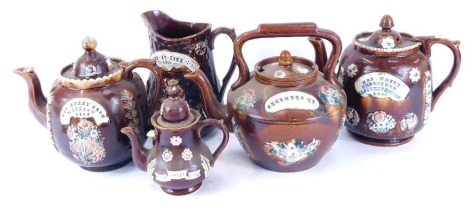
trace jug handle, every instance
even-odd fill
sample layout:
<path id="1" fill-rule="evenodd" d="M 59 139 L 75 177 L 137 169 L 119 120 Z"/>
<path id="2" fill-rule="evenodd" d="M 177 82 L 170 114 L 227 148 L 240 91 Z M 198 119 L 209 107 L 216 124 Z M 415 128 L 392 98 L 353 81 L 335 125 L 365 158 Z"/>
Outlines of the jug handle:
<path id="1" fill-rule="evenodd" d="M 223 138 L 221 144 L 220 144 L 212 155 L 214 160 L 210 163 L 212 167 L 220 154 L 226 146 L 228 142 L 229 137 L 229 133 L 227 128 L 225 124 L 224 126 L 223 120 L 210 119 L 206 119 L 199 122 L 197 129 L 197 134 L 198 138 L 202 139 L 201 132 L 203 128 L 210 125 L 214 125 L 215 127 L 220 129 L 223 133 Z"/>
<path id="2" fill-rule="evenodd" d="M 220 27 L 211 31 L 209 39 L 209 47 L 212 51 L 214 49 L 214 45 L 215 39 L 218 35 L 223 34 L 225 34 L 234 42 L 236 38 L 236 34 L 234 29 L 232 27 L 232 29 L 225 27 Z M 222 85 L 220 89 L 219 94 L 217 94 L 217 99 L 220 103 L 222 101 L 224 94 L 225 96 L 225 91 L 232 76 L 235 68 L 236 63 L 235 62 L 235 56 L 233 56 L 232 59 L 231 63 L 227 72 L 222 81 Z"/>
<path id="3" fill-rule="evenodd" d="M 147 98 L 150 100 L 149 107 L 149 112 L 147 120 L 147 124 L 151 126 L 151 122 L 150 121 L 152 116 L 155 112 L 157 109 L 157 102 L 161 92 L 160 92 L 163 86 L 163 80 L 162 73 L 161 69 L 157 66 L 156 65 L 156 60 L 154 59 L 137 59 L 130 62 L 124 62 L 119 64 L 120 67 L 125 67 L 124 72 L 124 79 L 129 80 L 131 80 L 133 77 L 132 71 L 136 68 L 143 67 L 141 68 L 146 68 L 151 71 L 151 73 L 155 76 L 156 80 L 155 85 L 156 89 L 153 95 L 152 94 L 150 98 Z"/>
<path id="4" fill-rule="evenodd" d="M 314 46 L 315 52 L 315 62 L 319 68 L 319 71 L 323 73 L 325 73 L 324 68 L 325 70 L 325 65 L 327 61 L 327 57 L 326 50 L 323 40 L 321 38 L 317 38 L 309 37 L 308 39 L 310 43 Z"/>
<path id="5" fill-rule="evenodd" d="M 421 42 L 421 50 L 428 59 L 431 57 L 431 47 L 435 44 L 441 44 L 447 47 L 452 51 L 454 58 L 453 65 L 449 73 L 445 79 L 440 83 L 438 87 L 433 90 L 432 96 L 432 100 L 431 111 L 433 110 L 436 103 L 440 97 L 448 87 L 451 87 L 453 82 L 459 71 L 461 62 L 461 55 L 459 47 L 461 41 L 451 41 L 447 39 L 443 38 L 438 38 L 434 36 L 418 36 L 420 37 L 415 37 L 411 40 Z"/>
<path id="6" fill-rule="evenodd" d="M 342 44 L 338 35 L 332 31 L 326 29 L 318 28 L 314 22 L 310 22 L 308 23 L 260 24 L 257 29 L 246 32 L 238 36 L 235 41 L 234 52 L 239 69 L 239 78 L 234 83 L 231 88 L 234 90 L 246 83 L 249 79 L 250 73 L 246 62 L 242 53 L 243 44 L 249 40 L 261 38 L 286 37 L 301 37 L 305 36 L 326 39 L 332 44 L 332 49 L 330 53 L 330 57 L 326 63 L 324 77 L 327 81 L 341 89 L 342 86 L 334 75 L 335 68 L 338 62 L 342 48 Z"/>

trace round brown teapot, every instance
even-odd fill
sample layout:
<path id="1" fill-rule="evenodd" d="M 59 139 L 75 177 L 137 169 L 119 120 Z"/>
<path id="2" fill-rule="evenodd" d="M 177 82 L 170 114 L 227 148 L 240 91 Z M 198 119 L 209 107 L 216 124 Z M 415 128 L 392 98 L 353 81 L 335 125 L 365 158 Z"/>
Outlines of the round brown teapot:
<path id="1" fill-rule="evenodd" d="M 148 104 L 144 84 L 138 74 L 131 72 L 135 67 L 145 67 L 150 69 L 157 78 L 161 80 L 158 69 L 153 67 L 154 63 L 138 60 L 128 63 L 123 63 L 122 59 L 107 57 L 96 51 L 97 41 L 92 38 L 85 38 L 82 43 L 85 53 L 74 63 L 67 65 L 61 70 L 60 75 L 53 85 L 47 98 L 43 95 L 39 79 L 32 67 L 18 68 L 14 72 L 18 74 L 27 82 L 29 89 L 29 106 L 36 119 L 48 129 L 55 148 L 67 158 L 86 170 L 95 171 L 107 171 L 119 168 L 131 161 L 130 143 L 127 137 L 119 131 L 122 127 L 128 126 L 144 136 L 148 125 L 147 111 L 154 112 L 155 102 Z M 161 88 L 162 80 L 156 83 L 157 89 Z M 127 65 L 126 69 L 122 65 Z"/>
<path id="2" fill-rule="evenodd" d="M 346 106 L 346 99 L 345 94 L 334 75 L 334 71 L 341 52 L 341 42 L 338 36 L 331 31 L 319 28 L 313 23 L 299 23 L 295 24 L 260 24 L 258 29 L 246 32 L 237 37 L 235 44 L 235 54 L 239 69 L 240 76 L 228 93 L 226 107 L 217 102 L 207 79 L 200 70 L 185 75 L 185 77 L 194 81 L 200 86 L 203 97 L 203 103 L 211 118 L 222 118 L 231 130 L 235 132 L 241 144 L 256 164 L 269 170 L 284 172 L 291 172 L 305 170 L 316 165 L 335 142 L 343 122 Z M 289 51 L 283 51 L 280 56 L 265 59 L 257 63 L 251 77 L 249 70 L 242 53 L 242 46 L 249 40 L 258 38 L 275 37 L 300 37 L 309 36 L 309 40 L 317 47 L 315 51 L 324 51 L 316 38 L 322 38 L 328 40 L 332 45 L 331 55 L 325 65 L 325 75 L 321 73 L 317 64 L 307 59 L 290 55 Z M 327 57 L 321 54 L 316 57 Z"/>
<path id="3" fill-rule="evenodd" d="M 391 29 L 394 25 L 391 16 L 385 15 L 380 22 L 381 30 L 361 33 L 354 38 L 353 43 L 346 48 L 340 61 L 340 69 L 337 77 L 342 82 L 348 99 L 347 118 L 345 125 L 349 131 L 360 141 L 369 144 L 381 146 L 394 146 L 403 144 L 411 140 L 416 133 L 421 130 L 426 123 L 434 106 L 441 95 L 452 83 L 458 72 L 460 65 L 459 41 L 452 41 L 431 36 L 425 37 L 414 37 L 410 34 L 397 32 Z M 432 73 L 430 61 L 431 53 L 431 46 L 437 43 L 445 45 L 451 50 L 454 56 L 454 64 L 449 74 L 444 81 L 433 90 Z"/>
<path id="4" fill-rule="evenodd" d="M 201 120 L 201 115 L 197 110 L 189 108 L 188 104 L 184 98 L 184 92 L 178 85 L 178 80 L 171 79 L 166 87 L 167 97 L 163 102 L 160 111 L 153 114 L 151 121 L 155 129 L 154 139 L 155 143 L 153 147 L 149 150 L 143 146 L 135 129 L 128 127 L 123 128 L 122 132 L 128 135 L 132 143 L 132 149 L 134 162 L 138 168 L 147 172 L 155 182 L 161 186 L 162 190 L 169 194 L 176 195 L 183 195 L 191 193 L 199 189 L 204 179 L 209 176 L 210 170 L 216 160 L 227 144 L 229 137 L 228 130 L 221 120 L 209 119 Z M 224 136 L 222 142 L 213 154 L 205 143 L 201 140 L 201 133 L 202 129 L 209 126 L 214 126 L 222 130 Z"/>

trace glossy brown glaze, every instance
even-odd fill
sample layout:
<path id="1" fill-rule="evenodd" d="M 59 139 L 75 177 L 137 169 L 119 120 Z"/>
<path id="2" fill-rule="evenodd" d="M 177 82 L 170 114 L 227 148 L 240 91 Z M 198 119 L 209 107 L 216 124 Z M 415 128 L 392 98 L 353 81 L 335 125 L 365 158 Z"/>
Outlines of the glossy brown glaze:
<path id="1" fill-rule="evenodd" d="M 134 67 L 122 68 L 118 64 L 122 60 L 115 58 L 108 58 L 95 51 L 96 41 L 91 38 L 85 38 L 83 47 L 86 51 L 84 55 L 78 59 L 76 63 L 67 65 L 61 72 L 59 78 L 54 83 L 47 99 L 43 96 L 40 82 L 33 68 L 20 68 L 14 71 L 22 77 L 28 83 L 29 93 L 29 104 L 34 115 L 41 124 L 48 128 L 54 145 L 57 151 L 76 164 L 87 170 L 94 171 L 107 171 L 121 167 L 131 161 L 130 144 L 128 138 L 119 130 L 126 126 L 133 129 L 141 135 L 145 135 L 148 107 L 144 84 L 138 75 L 131 72 Z M 139 65 L 140 61 L 129 62 L 130 66 Z"/>
<path id="2" fill-rule="evenodd" d="M 372 33 L 361 33 L 356 36 L 353 43 L 346 48 L 340 61 L 340 68 L 338 78 L 343 81 L 343 86 L 348 98 L 347 120 L 345 124 L 348 129 L 358 140 L 369 144 L 381 146 L 394 146 L 403 144 L 411 140 L 415 134 L 423 128 L 436 102 L 458 73 L 460 62 L 459 42 L 435 37 L 414 37 L 409 34 L 395 32 L 392 28 L 394 24 L 392 19 L 389 15 L 385 15 L 380 22 L 382 29 Z M 430 49 L 432 45 L 437 43 L 444 44 L 454 53 L 454 64 L 447 78 L 438 87 L 433 87 L 430 60 L 431 53 Z"/>
<path id="3" fill-rule="evenodd" d="M 148 31 L 152 57 L 155 57 L 160 60 L 170 61 L 171 57 L 176 53 L 187 55 L 197 63 L 199 67 L 182 69 L 162 66 L 164 78 L 177 79 L 180 85 L 185 91 L 187 101 L 191 107 L 198 110 L 202 115 L 201 98 L 199 90 L 193 83 L 183 79 L 184 74 L 188 73 L 198 68 L 200 68 L 208 78 L 213 91 L 220 102 L 224 95 L 228 82 L 232 76 L 235 64 L 233 59 L 229 69 L 223 80 L 222 86 L 220 85 L 214 64 L 213 55 L 214 43 L 217 36 L 221 34 L 225 34 L 233 40 L 237 37 L 233 29 L 222 27 L 212 30 L 211 24 L 205 23 L 196 23 L 180 21 L 174 19 L 161 11 L 155 10 L 145 12 L 141 15 L 144 21 Z M 148 86 L 154 86 L 154 79 L 152 75 L 149 78 Z M 156 89 L 149 87 L 150 94 Z M 161 51 L 168 51 L 162 55 Z M 182 59 L 175 59 L 177 61 Z"/>
<path id="4" fill-rule="evenodd" d="M 171 88 L 174 86 L 175 80 L 170 80 L 166 91 L 170 92 L 168 97 L 162 102 L 162 111 L 156 112 L 152 117 L 152 123 L 155 129 L 154 146 L 149 150 L 144 148 L 138 134 L 132 128 L 126 127 L 122 129 L 122 132 L 128 135 L 132 143 L 132 148 L 134 163 L 142 170 L 147 172 L 155 182 L 161 186 L 162 190 L 169 194 L 176 195 L 183 195 L 191 193 L 199 189 L 204 179 L 209 176 L 210 169 L 220 154 L 227 144 L 229 137 L 228 131 L 221 120 L 207 119 L 201 121 L 201 116 L 198 111 L 189 108 L 187 103 L 180 97 L 170 95 L 176 95 L 179 93 L 173 93 Z M 207 146 L 203 141 L 201 133 L 202 129 L 209 126 L 213 126 L 222 130 L 224 136 L 221 143 L 213 154 Z M 181 112 L 180 116 L 173 112 Z M 181 102 L 186 103 L 181 106 Z"/>
<path id="5" fill-rule="evenodd" d="M 319 69 L 320 72 L 324 73 L 325 65 L 327 61 L 328 57 L 326 55 L 326 48 L 322 39 L 320 38 L 316 38 L 310 37 L 312 38 L 308 38 L 309 42 L 312 44 L 315 50 L 315 63 L 318 65 Z"/>
<path id="6" fill-rule="evenodd" d="M 319 28 L 313 23 L 299 23 L 295 24 L 262 24 L 255 30 L 249 31 L 238 36 L 235 42 L 235 54 L 240 71 L 240 76 L 229 91 L 227 99 L 227 106 L 218 103 L 214 95 L 211 91 L 207 79 L 200 70 L 184 76 L 194 81 L 200 86 L 203 96 L 204 106 L 209 113 L 210 117 L 223 119 L 230 130 L 235 132 L 241 144 L 256 164 L 269 170 L 284 172 L 291 172 L 305 170 L 317 164 L 334 143 L 337 137 L 344 118 L 346 97 L 337 80 L 333 75 L 341 50 L 341 42 L 338 36 L 333 32 Z M 256 64 L 254 72 L 250 78 L 250 73 L 242 53 L 242 45 L 249 40 L 270 37 L 298 37 L 307 36 L 317 52 L 325 52 L 323 45 L 317 38 L 326 39 L 333 45 L 329 60 L 325 61 L 326 54 L 316 55 L 324 68 L 325 76 L 319 72 L 319 66 L 308 59 L 293 56 L 287 51 L 283 51 L 280 56 L 264 59 Z"/>

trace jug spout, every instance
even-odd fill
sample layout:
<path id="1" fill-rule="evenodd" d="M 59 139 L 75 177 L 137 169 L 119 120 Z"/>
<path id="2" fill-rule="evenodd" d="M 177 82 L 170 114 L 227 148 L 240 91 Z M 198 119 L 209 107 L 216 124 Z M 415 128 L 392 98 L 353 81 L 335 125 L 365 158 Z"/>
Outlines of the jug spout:
<path id="1" fill-rule="evenodd" d="M 223 105 L 222 103 L 218 102 L 216 97 L 212 90 L 211 86 L 208 79 L 200 69 L 199 69 L 194 72 L 190 73 L 184 75 L 184 77 L 194 82 L 198 85 L 201 92 L 202 98 L 202 104 L 204 109 L 208 113 L 210 118 L 218 119 L 222 119 L 230 132 L 233 132 L 233 126 L 231 122 L 230 116 L 228 114 L 227 106 Z"/>
<path id="2" fill-rule="evenodd" d="M 46 110 L 47 100 L 44 95 L 42 91 L 41 85 L 38 77 L 35 72 L 33 67 L 22 67 L 24 68 L 19 68 L 13 71 L 15 73 L 21 76 L 26 82 L 28 86 L 29 96 L 29 106 L 31 111 L 35 117 L 37 121 L 45 127 L 47 126 L 46 119 Z"/>
<path id="3" fill-rule="evenodd" d="M 156 10 L 151 10 L 141 14 L 142 19 L 143 19 L 148 31 L 151 38 L 164 41 L 168 41 L 179 42 L 181 38 L 187 38 L 196 37 L 206 32 L 209 32 L 211 28 L 211 24 L 205 23 L 194 23 L 175 20 L 162 11 Z"/>
<path id="4" fill-rule="evenodd" d="M 169 22 L 174 22 L 173 19 L 166 14 L 158 10 L 151 10 L 141 14 L 141 16 L 148 31 L 150 35 L 151 38 L 153 33 L 154 34 L 158 34 L 158 30 L 159 31 L 167 25 L 173 24 Z"/>
<path id="5" fill-rule="evenodd" d="M 142 144 L 139 139 L 139 135 L 133 128 L 129 127 L 125 127 L 121 129 L 121 132 L 125 134 L 129 137 L 131 144 L 132 152 L 132 156 L 134 164 L 140 169 L 144 171 L 147 171 L 147 157 L 148 151 Z"/>

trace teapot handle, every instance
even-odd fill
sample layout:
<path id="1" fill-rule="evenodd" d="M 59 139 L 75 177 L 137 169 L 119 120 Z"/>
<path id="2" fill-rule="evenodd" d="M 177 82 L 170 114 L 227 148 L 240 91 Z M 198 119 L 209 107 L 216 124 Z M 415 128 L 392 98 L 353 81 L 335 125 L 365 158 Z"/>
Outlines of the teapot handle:
<path id="1" fill-rule="evenodd" d="M 452 51 L 454 58 L 453 65 L 449 73 L 442 83 L 440 83 L 438 87 L 433 90 L 432 97 L 432 101 L 431 110 L 433 110 L 436 103 L 440 97 L 448 87 L 451 87 L 453 81 L 458 74 L 461 62 L 461 55 L 459 47 L 461 41 L 451 41 L 444 38 L 438 38 L 434 36 L 421 36 L 413 38 L 413 41 L 417 41 L 421 42 L 421 50 L 428 59 L 431 57 L 431 47 L 435 44 L 441 44 L 447 47 Z"/>
<path id="2" fill-rule="evenodd" d="M 214 49 L 214 45 L 215 39 L 218 35 L 222 34 L 226 34 L 232 41 L 233 42 L 236 38 L 236 34 L 234 29 L 232 29 L 225 27 L 220 27 L 211 31 L 209 41 L 209 47 L 212 51 Z M 217 94 L 217 100 L 221 103 L 224 95 L 225 95 L 225 91 L 232 76 L 235 68 L 235 56 L 233 56 L 231 63 L 227 72 L 222 81 L 222 85 L 220 89 L 219 94 Z"/>
<path id="3" fill-rule="evenodd" d="M 223 150 L 226 146 L 228 142 L 229 137 L 229 133 L 227 128 L 225 124 L 224 126 L 223 120 L 209 119 L 207 119 L 200 121 L 197 128 L 197 134 L 198 138 L 202 138 L 201 133 L 202 129 L 207 126 L 212 125 L 213 125 L 223 131 L 223 139 L 221 143 L 212 155 L 214 160 L 211 162 L 211 166 L 213 166 L 218 157 Z"/>
<path id="4" fill-rule="evenodd" d="M 327 61 L 327 59 L 326 48 L 322 39 L 320 38 L 309 37 L 308 39 L 310 43 L 314 46 L 315 52 L 315 62 L 319 68 L 319 71 L 323 73 L 325 72 L 325 65 Z"/>
<path id="5" fill-rule="evenodd" d="M 149 126 L 151 126 L 150 120 L 153 114 L 157 109 L 157 102 L 160 95 L 163 83 L 162 71 L 161 70 L 156 64 L 156 60 L 154 59 L 137 59 L 127 63 L 125 62 L 119 64 L 119 66 L 124 67 L 125 67 L 124 72 L 124 79 L 129 80 L 131 80 L 133 77 L 132 71 L 136 68 L 142 67 L 145 68 L 149 69 L 156 79 L 155 84 L 156 89 L 149 99 L 150 100 L 149 107 L 149 112 L 147 121 Z"/>
<path id="6" fill-rule="evenodd" d="M 249 69 L 243 55 L 242 50 L 243 44 L 249 40 L 261 38 L 284 37 L 301 37 L 305 36 L 317 38 L 322 38 L 327 40 L 332 44 L 332 48 L 329 59 L 326 63 L 324 77 L 327 81 L 341 88 L 342 86 L 334 75 L 335 68 L 338 62 L 342 48 L 341 40 L 337 34 L 329 30 L 318 28 L 315 23 L 285 23 L 283 24 L 260 24 L 257 29 L 246 32 L 238 36 L 235 41 L 234 49 L 234 53 L 239 69 L 239 78 L 234 83 L 231 88 L 234 90 L 246 83 L 249 79 L 250 74 Z"/>

